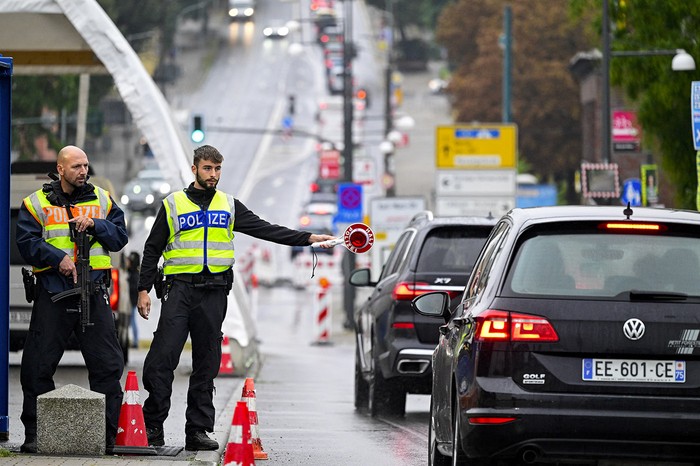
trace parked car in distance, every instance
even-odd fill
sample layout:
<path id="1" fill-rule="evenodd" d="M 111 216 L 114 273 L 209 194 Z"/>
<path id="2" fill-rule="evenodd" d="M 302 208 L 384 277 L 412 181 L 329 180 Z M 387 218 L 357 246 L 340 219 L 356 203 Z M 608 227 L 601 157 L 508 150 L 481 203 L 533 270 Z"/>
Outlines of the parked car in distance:
<path id="1" fill-rule="evenodd" d="M 147 168 L 138 173 L 137 177 L 130 181 L 125 185 L 124 192 L 120 199 L 122 204 L 132 212 L 142 212 L 146 211 L 155 213 L 159 208 L 163 199 L 172 191 L 171 186 L 165 178 L 160 170 L 152 168 Z"/>
<path id="2" fill-rule="evenodd" d="M 591 206 L 561 206 L 514 209 L 500 219 L 480 254 L 463 295 L 453 307 L 447 294 L 440 292 L 417 297 L 412 304 L 421 315 L 443 319 L 439 342 L 432 357 L 433 375 L 429 437 L 429 465 L 453 464 L 544 463 L 553 464 L 605 460 L 624 461 L 628 464 L 682 462 L 697 463 L 700 458 L 697 433 L 700 428 L 700 360 L 695 352 L 700 345 L 700 213 L 662 209 Z"/>
<path id="3" fill-rule="evenodd" d="M 495 219 L 474 217 L 434 218 L 431 212 L 425 212 L 416 216 L 401 234 L 389 256 L 377 281 L 371 281 L 370 269 L 356 269 L 348 278 L 353 286 L 374 287 L 369 299 L 356 310 L 354 320 L 356 336 L 355 389 L 354 403 L 357 410 L 369 409 L 372 416 L 382 414 L 402 416 L 405 412 L 406 394 L 430 394 L 432 380 L 431 357 L 439 335 L 439 327 L 445 322 L 438 317 L 427 317 L 417 314 L 411 307 L 411 300 L 418 295 L 432 291 L 443 291 L 454 295 L 461 294 L 480 250 L 495 223 Z"/>

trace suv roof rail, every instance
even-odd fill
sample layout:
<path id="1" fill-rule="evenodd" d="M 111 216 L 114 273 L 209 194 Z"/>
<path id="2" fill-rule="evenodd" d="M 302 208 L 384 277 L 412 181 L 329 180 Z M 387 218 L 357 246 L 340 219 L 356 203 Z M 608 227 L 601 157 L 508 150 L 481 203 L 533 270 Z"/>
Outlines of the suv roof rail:
<path id="1" fill-rule="evenodd" d="M 434 216 L 432 211 L 428 210 L 424 210 L 415 214 L 410 221 L 409 224 L 419 223 L 433 220 Z"/>

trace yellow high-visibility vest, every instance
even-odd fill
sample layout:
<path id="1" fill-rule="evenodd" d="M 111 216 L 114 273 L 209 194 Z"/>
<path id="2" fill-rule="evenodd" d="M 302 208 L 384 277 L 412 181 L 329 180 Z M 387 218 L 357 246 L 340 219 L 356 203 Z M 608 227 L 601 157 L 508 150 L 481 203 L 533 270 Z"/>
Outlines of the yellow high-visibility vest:
<path id="1" fill-rule="evenodd" d="M 183 274 L 195 274 L 203 271 L 206 265 L 211 273 L 220 273 L 230 269 L 234 262 L 233 227 L 235 212 L 234 197 L 217 190 L 207 210 L 204 211 L 187 197 L 183 190 L 168 195 L 163 201 L 170 232 L 170 236 L 163 254 L 164 262 L 163 269 L 164 275 Z"/>
<path id="2" fill-rule="evenodd" d="M 77 245 L 71 241 L 68 221 L 69 217 L 65 207 L 51 204 L 43 190 L 37 190 L 23 200 L 25 206 L 32 215 L 42 227 L 42 236 L 45 241 L 71 257 L 73 261 L 77 261 Z M 95 187 L 96 199 L 79 203 L 70 207 L 73 217 L 84 215 L 94 219 L 105 219 L 113 206 L 108 192 L 99 187 Z M 90 266 L 96 270 L 112 268 L 109 252 L 96 240 L 90 247 Z M 33 267 L 35 274 L 51 269 L 51 267 Z"/>

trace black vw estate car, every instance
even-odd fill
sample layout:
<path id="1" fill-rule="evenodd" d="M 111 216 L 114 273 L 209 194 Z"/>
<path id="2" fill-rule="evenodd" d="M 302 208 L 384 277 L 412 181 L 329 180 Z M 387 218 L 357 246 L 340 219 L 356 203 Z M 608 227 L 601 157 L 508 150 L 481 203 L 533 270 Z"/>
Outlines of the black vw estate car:
<path id="1" fill-rule="evenodd" d="M 415 298 L 413 305 L 422 315 L 443 317 L 445 323 L 440 329 L 440 339 L 432 358 L 433 374 L 429 439 L 430 465 L 592 462 L 597 460 L 656 461 L 698 461 L 700 457 L 700 213 L 687 211 L 641 208 L 565 206 L 513 210 L 500 219 L 477 260 L 465 290 L 454 308 L 447 293 L 431 293 Z"/>

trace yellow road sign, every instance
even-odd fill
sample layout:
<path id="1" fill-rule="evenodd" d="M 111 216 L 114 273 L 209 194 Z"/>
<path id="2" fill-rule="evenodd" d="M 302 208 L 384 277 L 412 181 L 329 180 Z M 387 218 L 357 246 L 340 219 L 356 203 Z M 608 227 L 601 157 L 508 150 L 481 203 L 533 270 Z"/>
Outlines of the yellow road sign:
<path id="1" fill-rule="evenodd" d="M 469 125 L 437 126 L 436 131 L 436 168 L 477 169 L 516 168 L 517 152 L 517 126 L 513 124 L 492 124 L 490 125 Z"/>

